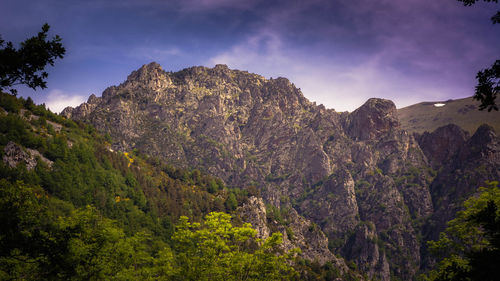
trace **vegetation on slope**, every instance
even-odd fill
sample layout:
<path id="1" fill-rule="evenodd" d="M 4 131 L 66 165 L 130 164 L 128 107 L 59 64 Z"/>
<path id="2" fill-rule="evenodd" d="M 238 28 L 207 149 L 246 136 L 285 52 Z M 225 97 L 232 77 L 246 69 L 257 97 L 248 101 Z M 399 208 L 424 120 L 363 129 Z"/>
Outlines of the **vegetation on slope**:
<path id="1" fill-rule="evenodd" d="M 298 252 L 283 252 L 281 233 L 275 233 L 263 242 L 256 238 L 256 230 L 243 223 L 235 211 L 250 195 L 259 195 L 255 187 L 246 189 L 227 188 L 221 180 L 197 170 L 180 169 L 134 151 L 126 153 L 111 151 L 110 137 L 98 134 L 92 126 L 64 118 L 46 110 L 44 105 L 35 105 L 30 98 L 26 100 L 2 93 L 0 97 L 0 164 L 0 220 L 3 226 L 0 232 L 0 279 L 47 280 L 246 280 L 286 280 L 291 279 L 332 280 L 342 274 L 330 263 L 323 265 L 301 259 L 294 263 Z M 358 280 L 359 275 L 348 272 L 347 280 Z M 35 158 L 36 165 L 29 165 L 29 157 Z M 8 151 L 16 146 L 20 151 Z"/>

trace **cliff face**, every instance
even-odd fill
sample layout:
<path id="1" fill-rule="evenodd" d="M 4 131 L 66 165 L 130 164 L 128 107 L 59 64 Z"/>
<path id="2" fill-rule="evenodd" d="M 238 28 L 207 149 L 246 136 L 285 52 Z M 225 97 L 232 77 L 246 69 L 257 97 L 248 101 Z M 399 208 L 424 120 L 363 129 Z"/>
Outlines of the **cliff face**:
<path id="1" fill-rule="evenodd" d="M 485 181 L 497 180 L 500 179 L 500 141 L 493 129 L 487 125 L 483 125 L 469 138 L 458 145 L 454 146 L 454 153 L 441 162 L 440 172 L 430 186 L 434 204 L 436 209 L 432 217 L 432 223 L 437 226 L 430 230 L 430 238 L 437 239 L 439 232 L 443 230 L 446 222 L 452 219 L 457 211 L 461 209 L 463 200 L 475 192 L 478 185 L 484 185 Z M 439 139 L 444 139 L 438 133 L 432 137 Z"/>
<path id="2" fill-rule="evenodd" d="M 370 277 L 389 280 L 393 274 L 404 280 L 410 280 L 420 268 L 422 242 L 420 238 L 424 223 L 456 201 L 440 199 L 470 194 L 486 179 L 497 179 L 499 175 L 498 139 L 489 128 L 480 129 L 472 138 L 453 129 L 432 135 L 410 135 L 401 128 L 396 109 L 391 100 L 371 99 L 353 113 L 339 113 L 308 101 L 296 87 L 285 78 L 270 79 L 218 65 L 213 68 L 195 67 L 172 73 L 163 71 L 157 63 L 151 63 L 132 73 L 123 84 L 106 89 L 101 97 L 91 96 L 87 102 L 76 108 L 67 108 L 62 113 L 68 117 L 90 122 L 98 129 L 111 135 L 114 141 L 113 149 L 128 151 L 134 148 L 177 165 L 201 168 L 223 179 L 230 186 L 259 188 L 265 202 L 282 211 L 290 229 L 277 229 L 283 232 L 296 235 L 285 235 L 291 244 L 301 247 L 307 258 L 323 262 L 334 257 L 330 250 L 353 261 Z M 476 168 L 477 173 L 463 181 L 459 194 L 451 192 L 448 187 L 457 186 L 456 175 Z M 268 233 L 261 220 L 256 218 L 255 224 L 261 225 L 260 236 Z M 253 211 L 263 209 L 256 201 Z M 444 137 L 447 142 L 435 145 Z M 268 221 L 266 227 L 273 226 L 272 221 Z M 478 169 L 485 162 L 486 169 Z"/>

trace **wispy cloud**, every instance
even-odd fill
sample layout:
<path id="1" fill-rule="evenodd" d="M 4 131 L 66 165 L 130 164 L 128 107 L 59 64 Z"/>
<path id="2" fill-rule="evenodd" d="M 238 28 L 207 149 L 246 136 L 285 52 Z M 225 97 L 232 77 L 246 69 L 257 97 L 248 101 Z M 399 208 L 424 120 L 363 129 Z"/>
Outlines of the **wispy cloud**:
<path id="1" fill-rule="evenodd" d="M 182 9 L 185 11 L 195 12 L 204 11 L 208 9 L 213 10 L 225 8 L 236 9 L 248 9 L 255 6 L 261 0 L 186 0 L 182 2 Z"/>
<path id="2" fill-rule="evenodd" d="M 68 92 L 58 89 L 52 89 L 48 94 L 45 103 L 47 107 L 54 112 L 59 113 L 65 108 L 69 106 L 73 107 L 77 106 L 86 101 L 86 96 L 78 94 Z"/>
<path id="3" fill-rule="evenodd" d="M 127 54 L 128 57 L 149 61 L 167 61 L 170 57 L 174 56 L 178 56 L 183 54 L 179 48 L 175 47 L 166 47 L 157 46 L 153 47 L 139 47 L 131 49 Z"/>
<path id="4" fill-rule="evenodd" d="M 472 95 L 475 72 L 483 66 L 488 66 L 491 59 L 499 55 L 497 47 L 500 41 L 491 37 L 483 30 L 484 26 L 471 24 L 475 20 L 481 19 L 488 20 L 488 14 L 482 6 L 469 11 L 458 3 L 436 3 L 432 1 L 410 0 L 402 2 L 385 0 L 378 1 L 356 0 L 348 2 L 315 1 L 290 1 L 288 5 L 270 8 L 263 11 L 266 15 L 259 27 L 245 39 L 209 59 L 208 64 L 224 63 L 234 68 L 244 69 L 268 76 L 285 76 L 302 89 L 306 97 L 337 110 L 353 110 L 371 97 L 391 98 L 400 107 L 424 100 L 435 100 L 462 97 Z"/>
<path id="5" fill-rule="evenodd" d="M 388 98 L 394 101 L 398 107 L 409 105 L 424 100 L 446 99 L 449 94 L 456 95 L 460 90 L 456 86 L 448 84 L 441 84 L 422 74 L 416 77 L 409 74 L 395 65 L 394 48 L 404 49 L 404 44 L 397 44 L 391 48 L 382 49 L 378 52 L 362 60 L 356 61 L 347 61 L 334 53 L 327 57 L 321 54 L 304 54 L 293 49 L 280 35 L 268 30 L 264 30 L 249 37 L 244 41 L 208 60 L 206 64 L 211 65 L 219 63 L 227 64 L 232 68 L 246 70 L 270 77 L 284 76 L 290 79 L 297 87 L 301 88 L 307 98 L 339 111 L 351 111 L 360 106 L 368 99 L 372 97 Z M 426 65 L 426 61 L 415 60 L 407 63 L 419 64 L 420 68 L 428 70 L 434 67 L 434 64 Z M 414 51 L 410 45 L 407 50 L 399 50 L 403 53 Z M 468 95 L 464 90 L 462 95 Z"/>
<path id="6" fill-rule="evenodd" d="M 180 1 L 176 0 L 120 0 L 114 1 L 104 0 L 90 0 L 80 4 L 82 6 L 87 5 L 91 8 L 147 8 L 150 10 L 155 11 L 176 10 L 180 12 L 196 13 L 201 12 L 205 12 L 208 10 L 227 9 L 242 10 L 254 7 L 261 2 L 266 0 L 184 0 Z"/>

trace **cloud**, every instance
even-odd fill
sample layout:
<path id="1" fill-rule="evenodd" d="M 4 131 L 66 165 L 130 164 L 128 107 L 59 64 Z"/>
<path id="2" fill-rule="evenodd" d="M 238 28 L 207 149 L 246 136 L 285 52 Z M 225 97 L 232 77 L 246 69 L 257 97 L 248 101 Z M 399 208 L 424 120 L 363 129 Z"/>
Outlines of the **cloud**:
<path id="1" fill-rule="evenodd" d="M 209 10 L 213 10 L 227 8 L 241 10 L 248 9 L 256 5 L 260 1 L 256 0 L 183 0 L 182 3 L 182 10 L 186 11 L 195 12 Z"/>
<path id="2" fill-rule="evenodd" d="M 263 10 L 262 22 L 242 40 L 209 59 L 207 64 L 225 63 L 231 67 L 250 71 L 269 77 L 283 76 L 288 78 L 301 89 L 306 97 L 336 110 L 353 110 L 371 97 L 391 98 L 399 108 L 425 100 L 431 101 L 469 96 L 473 94 L 475 72 L 489 65 L 498 55 L 499 40 L 488 32 L 490 12 L 481 6 L 464 8 L 458 2 L 436 3 L 432 1 L 410 0 L 402 2 L 386 0 L 377 1 L 357 0 L 349 2 L 311 1 L 289 1 L 287 5 L 271 6 Z"/>
<path id="3" fill-rule="evenodd" d="M 168 11 L 175 10 L 179 12 L 196 13 L 210 11 L 215 11 L 219 9 L 246 10 L 256 6 L 264 0 L 184 0 L 180 1 L 176 0 L 115 0 L 117 1 L 90 0 L 80 4 L 80 5 L 96 9 L 107 8 L 128 8 L 139 9 L 146 8 L 153 11 Z"/>
<path id="4" fill-rule="evenodd" d="M 155 47 L 138 47 L 133 49 L 127 53 L 127 56 L 133 58 L 150 61 L 163 61 L 167 60 L 173 56 L 178 56 L 183 54 L 179 48 L 175 47 L 165 47 L 157 46 Z"/>
<path id="5" fill-rule="evenodd" d="M 50 110 L 54 112 L 59 113 L 65 108 L 69 106 L 75 107 L 86 101 L 86 96 L 72 93 L 65 92 L 59 89 L 51 90 L 47 96 L 45 103 Z"/>
<path id="6" fill-rule="evenodd" d="M 334 107 L 341 110 L 350 110 L 364 102 L 353 96 L 345 95 L 345 90 L 350 87 L 340 85 L 335 83 L 335 80 L 343 80 L 351 85 L 357 77 L 339 69 L 333 65 L 327 65 L 320 63 L 311 57 L 305 57 L 299 53 L 295 53 L 290 46 L 286 46 L 280 36 L 270 31 L 263 31 L 250 37 L 244 41 L 234 46 L 229 50 L 218 55 L 208 60 L 206 64 L 211 65 L 220 63 L 225 64 L 232 68 L 246 70 L 263 75 L 267 77 L 277 77 L 281 76 L 290 79 L 297 87 L 301 88 L 306 97 L 310 99 L 324 104 L 329 107 Z"/>
<path id="7" fill-rule="evenodd" d="M 443 69 L 431 63 L 427 59 L 404 61 L 411 66 L 409 71 L 406 66 L 397 66 L 398 55 L 401 55 L 403 60 L 411 57 L 415 51 L 413 46 L 400 42 L 382 49 L 359 60 L 346 60 L 342 54 L 336 54 L 334 50 L 327 56 L 321 53 L 316 54 L 299 51 L 291 45 L 279 34 L 273 31 L 264 29 L 233 46 L 229 49 L 209 59 L 206 64 L 211 65 L 220 63 L 225 64 L 232 68 L 246 70 L 269 77 L 283 76 L 299 87 L 307 98 L 339 111 L 351 111 L 362 105 L 366 100 L 372 97 L 386 98 L 394 101 L 398 107 L 402 107 L 425 100 L 446 99 L 458 95 L 467 96 L 467 89 L 452 83 L 441 83 L 441 79 L 447 79 L 450 77 L 432 77 L 437 72 Z M 430 71 L 432 76 L 425 72 Z M 350 57 L 355 57 L 354 52 Z"/>

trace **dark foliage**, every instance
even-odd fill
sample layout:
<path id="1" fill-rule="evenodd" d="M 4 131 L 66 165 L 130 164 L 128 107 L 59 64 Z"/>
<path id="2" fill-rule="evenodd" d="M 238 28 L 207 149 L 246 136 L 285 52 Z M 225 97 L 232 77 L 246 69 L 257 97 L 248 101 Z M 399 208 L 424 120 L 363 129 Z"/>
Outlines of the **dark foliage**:
<path id="1" fill-rule="evenodd" d="M 489 113 L 492 110 L 498 111 L 498 107 L 495 100 L 500 91 L 500 60 L 497 60 L 491 67 L 478 72 L 476 76 L 478 83 L 475 89 L 475 94 L 473 98 L 481 102 L 479 109 L 482 110 L 487 109 Z M 494 15 L 492 16 L 491 20 L 493 24 L 500 23 L 500 10 Z M 470 6 L 474 4 L 480 0 L 458 0 L 459 2 L 463 2 L 464 6 Z M 498 0 L 482 0 L 486 2 L 491 2 L 498 3 Z"/>
<path id="2" fill-rule="evenodd" d="M 485 69 L 483 71 L 479 71 L 476 77 L 478 81 L 478 85 L 476 87 L 474 98 L 482 103 L 478 108 L 481 110 L 487 109 L 489 111 L 493 110 L 498 111 L 498 107 L 495 100 L 497 96 L 500 92 L 500 60 L 497 60 L 492 66 L 491 68 Z"/>
<path id="3" fill-rule="evenodd" d="M 64 58 L 65 50 L 61 42 L 61 38 L 57 35 L 50 40 L 47 40 L 47 34 L 50 28 L 48 24 L 44 24 L 41 31 L 37 35 L 30 38 L 21 43 L 19 49 L 15 48 L 12 42 L 5 42 L 0 36 L 0 90 L 9 90 L 14 96 L 17 92 L 16 89 L 12 89 L 13 86 L 23 84 L 33 89 L 40 88 L 46 88 L 46 83 L 45 79 L 48 77 L 48 73 L 44 70 L 47 64 L 54 65 L 54 61 L 59 58 Z"/>

